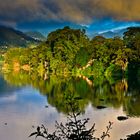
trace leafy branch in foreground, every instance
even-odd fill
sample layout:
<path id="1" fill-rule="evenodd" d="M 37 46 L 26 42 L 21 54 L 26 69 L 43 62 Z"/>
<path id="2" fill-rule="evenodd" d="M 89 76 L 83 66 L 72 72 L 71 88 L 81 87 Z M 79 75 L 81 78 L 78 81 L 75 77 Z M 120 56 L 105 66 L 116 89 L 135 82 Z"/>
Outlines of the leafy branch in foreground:
<path id="1" fill-rule="evenodd" d="M 49 133 L 47 128 L 43 125 L 42 126 L 38 126 L 35 132 L 31 133 L 32 134 L 28 137 L 32 137 L 31 136 L 41 137 L 48 140 L 103 140 L 107 137 L 110 137 L 109 132 L 112 128 L 112 122 L 109 122 L 109 124 L 106 128 L 106 129 L 105 133 L 104 131 L 100 138 L 94 137 L 95 127 L 95 122 L 90 129 L 87 129 L 86 126 L 87 122 L 88 124 L 89 118 L 83 119 L 79 119 L 80 114 L 81 116 L 81 111 L 79 110 L 78 103 L 78 98 L 73 95 L 68 95 L 66 98 L 66 104 L 68 112 L 69 112 L 67 117 L 67 121 L 65 124 L 61 123 L 58 123 L 56 120 L 55 126 L 56 130 L 51 134 Z"/>
<path id="2" fill-rule="evenodd" d="M 140 131 L 139 131 L 134 134 L 129 135 L 126 137 L 128 138 L 123 140 L 127 140 L 140 140 Z M 122 140 L 124 139 L 120 139 Z"/>

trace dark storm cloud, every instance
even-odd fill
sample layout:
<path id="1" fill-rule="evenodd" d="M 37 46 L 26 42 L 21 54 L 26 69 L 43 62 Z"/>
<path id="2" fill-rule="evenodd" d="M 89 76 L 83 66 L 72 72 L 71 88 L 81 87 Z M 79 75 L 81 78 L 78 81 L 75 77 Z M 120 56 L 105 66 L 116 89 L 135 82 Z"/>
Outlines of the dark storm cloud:
<path id="1" fill-rule="evenodd" d="M 3 24 L 10 24 L 14 26 L 15 25 L 24 22 L 31 22 L 36 20 L 47 21 L 52 21 L 50 20 L 62 22 L 63 21 L 67 21 L 80 24 L 88 24 L 95 20 L 96 19 L 101 19 L 105 17 L 109 17 L 116 20 L 125 21 L 140 21 L 140 0 L 11 0 L 5 0 L 1 2 L 0 7 L 0 23 Z"/>
<path id="2" fill-rule="evenodd" d="M 15 23 L 28 22 L 36 20 L 44 20 L 55 19 L 57 18 L 55 14 L 49 10 L 49 7 L 45 6 L 43 2 L 43 0 L 12 0 L 14 1 L 8 0 L 4 0 L 0 5 L 0 23 L 3 22 L 10 22 Z"/>

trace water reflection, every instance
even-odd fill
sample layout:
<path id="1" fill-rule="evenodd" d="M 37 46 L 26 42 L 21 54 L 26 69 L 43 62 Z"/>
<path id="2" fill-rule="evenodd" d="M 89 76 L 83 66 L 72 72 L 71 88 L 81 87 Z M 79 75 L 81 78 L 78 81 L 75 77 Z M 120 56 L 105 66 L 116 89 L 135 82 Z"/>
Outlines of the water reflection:
<path id="1" fill-rule="evenodd" d="M 3 98 L 0 98 L 0 139 L 5 140 L 28 140 L 28 136 L 34 127 L 38 125 L 39 124 L 45 123 L 47 121 L 49 126 L 51 127 L 51 122 L 53 125 L 53 123 L 55 119 L 59 119 L 59 115 L 54 107 L 49 107 L 47 111 L 46 111 L 45 107 L 44 107 L 46 103 L 46 99 L 40 96 L 38 91 L 34 90 L 30 87 L 22 87 L 21 89 L 17 91 L 11 92 L 12 96 L 7 97 L 10 98 L 14 95 L 15 97 L 15 99 L 11 101 L 11 98 L 10 100 L 3 100 Z"/>
<path id="2" fill-rule="evenodd" d="M 16 87 L 11 86 L 5 81 L 1 75 L 0 76 L 0 98 L 6 99 L 7 97 L 7 100 L 9 96 L 13 96 L 11 97 L 14 98 L 14 95 L 11 95 L 11 92 L 13 92 L 21 88 L 14 86 Z"/>
<path id="3" fill-rule="evenodd" d="M 118 139 L 126 135 L 134 132 L 140 129 L 140 119 L 138 118 L 140 115 L 140 81 L 135 79 L 135 85 L 131 77 L 127 79 L 110 79 L 108 80 L 103 77 L 96 79 L 92 77 L 64 77 L 52 75 L 43 77 L 39 76 L 35 73 L 27 73 L 23 72 L 17 73 L 12 73 L 5 73 L 3 76 L 5 81 L 2 81 L 2 78 L 0 79 L 1 83 L 4 83 L 3 87 L 4 90 L 8 89 L 10 90 L 9 95 L 9 99 L 7 97 L 7 101 L 3 98 L 8 96 L 7 95 L 2 98 L 0 94 L 0 103 L 1 108 L 0 110 L 0 114 L 7 114 L 5 115 L 0 115 L 0 118 L 4 118 L 6 115 L 8 121 L 8 116 L 10 116 L 12 110 L 13 117 L 12 119 L 14 120 L 13 125 L 18 122 L 18 116 L 20 121 L 24 121 L 24 117 L 26 116 L 27 125 L 26 130 L 28 126 L 28 133 L 32 129 L 32 125 L 38 125 L 45 122 L 49 122 L 49 128 L 53 128 L 54 120 L 63 121 L 64 117 L 67 112 L 67 108 L 63 105 L 64 99 L 64 94 L 74 93 L 80 100 L 79 108 L 83 111 L 83 116 L 87 116 L 91 118 L 91 124 L 96 121 L 97 125 L 97 129 L 102 131 L 105 127 L 109 120 L 117 123 L 114 125 L 112 135 Z M 129 116 L 130 119 L 123 122 L 117 121 L 117 117 L 121 115 Z M 134 126 L 130 130 L 127 129 L 129 125 Z M 99 106 L 107 107 L 103 109 L 98 109 Z M 6 121 L 6 119 L 0 119 L 2 123 Z M 9 103 L 8 99 L 9 100 L 13 100 L 13 103 Z M 120 132 L 120 128 L 124 130 L 124 132 Z M 12 140 L 16 140 L 15 136 Z M 18 138 L 18 140 L 22 140 L 22 138 Z M 45 108 L 46 105 L 50 107 Z M 23 117 L 21 120 L 21 115 Z M 9 125 L 10 122 L 7 121 Z M 21 124 L 19 122 L 18 126 Z M 117 136 L 115 135 L 117 131 Z M 7 84 L 7 87 L 4 86 Z M 4 94 L 4 91 L 1 94 Z M 9 128 L 9 130 L 13 128 Z M 27 135 L 27 129 L 26 132 Z"/>
<path id="4" fill-rule="evenodd" d="M 77 97 L 79 97 L 83 100 L 79 101 L 81 102 L 80 106 L 81 110 L 85 110 L 85 107 L 90 103 L 91 103 L 93 107 L 102 106 L 117 108 L 119 108 L 122 106 L 127 115 L 131 116 L 135 116 L 139 117 L 140 115 L 140 107 L 139 109 L 140 101 L 140 90 L 139 86 L 135 86 L 135 88 L 133 88 L 129 80 L 129 86 L 128 84 L 128 80 L 124 79 L 112 81 L 114 80 L 109 81 L 103 78 L 104 79 L 94 79 L 91 77 L 88 78 L 84 76 L 85 77 L 65 77 L 65 78 L 60 76 L 52 75 L 45 80 L 44 81 L 44 77 L 39 76 L 38 77 L 36 73 L 27 73 L 23 72 L 19 73 L 13 73 L 15 72 L 11 73 L 4 74 L 4 78 L 10 85 L 19 86 L 31 85 L 34 88 L 40 91 L 41 95 L 47 96 L 48 103 L 55 107 L 56 107 L 59 112 L 66 112 L 65 106 L 63 106 L 64 94 L 73 93 L 75 93 Z M 137 85 L 140 85 L 140 82 L 139 84 L 137 80 Z"/>

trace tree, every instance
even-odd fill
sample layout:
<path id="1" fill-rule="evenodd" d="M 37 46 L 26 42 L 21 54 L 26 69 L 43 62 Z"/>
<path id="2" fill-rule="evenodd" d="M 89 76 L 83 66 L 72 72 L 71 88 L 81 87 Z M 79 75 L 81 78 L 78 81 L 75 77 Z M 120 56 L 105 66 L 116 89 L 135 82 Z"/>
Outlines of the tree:
<path id="1" fill-rule="evenodd" d="M 130 27 L 130 29 L 129 27 L 125 33 L 124 32 L 124 36 L 123 38 L 125 42 L 126 46 L 132 50 L 132 54 L 130 58 L 130 61 L 133 62 L 140 62 L 140 27 Z"/>
<path id="2" fill-rule="evenodd" d="M 81 113 L 81 112 L 79 109 L 77 104 L 78 102 L 77 98 L 72 94 L 68 94 L 70 95 L 66 97 L 66 104 L 69 114 L 68 112 L 67 120 L 68 120 L 65 124 L 56 122 L 56 129 L 51 135 L 48 131 L 43 124 L 40 128 L 40 126 L 37 127 L 36 132 L 31 133 L 30 137 L 35 135 L 37 137 L 41 137 L 48 140 L 103 140 L 107 137 L 110 137 L 109 132 L 112 128 L 112 122 L 109 122 L 109 124 L 107 127 L 106 131 L 104 132 L 103 133 L 100 138 L 98 138 L 94 137 L 95 128 L 95 124 L 89 129 L 86 128 L 86 124 L 88 123 L 89 119 L 90 118 L 82 119 L 84 120 L 78 119 L 78 118 Z"/>
<path id="3" fill-rule="evenodd" d="M 84 31 L 82 29 L 82 31 L 78 29 L 72 29 L 68 27 L 64 27 L 63 29 L 59 29 L 49 34 L 47 39 L 46 44 L 48 44 L 50 46 L 53 58 L 53 61 L 55 61 L 55 60 L 59 62 L 57 66 L 52 64 L 55 64 L 52 62 L 49 63 L 53 65 L 52 66 L 50 65 L 53 71 L 53 69 L 60 70 L 60 67 L 63 66 L 68 70 L 66 71 L 71 71 L 74 66 L 75 65 L 74 60 L 80 49 L 80 48 L 84 48 L 87 47 L 89 40 L 87 36 L 86 36 Z"/>

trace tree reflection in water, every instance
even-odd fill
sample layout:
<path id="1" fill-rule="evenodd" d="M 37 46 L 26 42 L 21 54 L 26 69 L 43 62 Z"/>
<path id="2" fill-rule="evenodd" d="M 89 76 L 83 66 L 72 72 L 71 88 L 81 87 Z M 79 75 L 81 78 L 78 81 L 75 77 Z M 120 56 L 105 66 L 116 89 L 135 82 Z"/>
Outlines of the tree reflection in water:
<path id="1" fill-rule="evenodd" d="M 108 80 L 102 77 L 98 78 L 90 77 L 73 77 L 71 76 L 67 77 L 52 75 L 48 76 L 44 81 L 44 77 L 38 76 L 38 74 L 36 73 L 28 73 L 22 72 L 18 73 L 12 72 L 4 74 L 4 79 L 9 83 L 13 85 L 20 86 L 18 87 L 23 86 L 30 85 L 36 89 L 40 91 L 40 92 L 43 96 L 47 96 L 48 103 L 53 106 L 60 112 L 67 113 L 67 110 L 63 104 L 64 98 L 64 93 L 66 93 L 70 91 L 80 98 L 83 98 L 80 101 L 79 107 L 81 111 L 84 111 L 88 104 L 91 103 L 93 107 L 97 108 L 99 106 L 118 108 L 122 107 L 126 114 L 130 117 L 139 117 L 140 115 L 140 107 L 139 109 L 140 103 L 140 87 L 139 89 L 140 84 L 140 80 L 131 80 L 131 76 L 126 79 L 114 79 L 112 78 L 108 79 Z M 135 84 L 133 84 L 134 82 L 135 81 Z"/>
<path id="2" fill-rule="evenodd" d="M 73 93 L 70 93 L 66 95 L 65 99 L 64 106 L 66 106 L 68 114 L 67 117 L 67 121 L 65 124 L 61 123 L 58 123 L 56 120 L 56 126 L 55 124 L 56 130 L 51 134 L 49 133 L 47 127 L 46 129 L 44 125 L 40 126 L 38 126 L 35 132 L 32 133 L 29 137 L 33 136 L 40 137 L 38 136 L 45 138 L 43 139 L 52 140 L 103 140 L 107 137 L 110 137 L 109 132 L 112 128 L 112 122 L 109 122 L 109 124 L 106 128 L 106 131 L 104 131 L 100 138 L 98 138 L 94 137 L 95 128 L 95 124 L 89 129 L 86 128 L 86 124 L 88 123 L 89 119 L 89 118 L 84 119 L 80 119 L 79 116 L 81 115 L 81 111 L 79 109 L 79 104 L 78 106 L 79 101 L 78 101 L 80 98 L 73 95 Z"/>
<path id="3" fill-rule="evenodd" d="M 64 107 L 64 93 L 68 93 L 70 91 L 71 93 L 75 93 L 75 96 L 81 98 L 78 105 L 82 113 L 90 102 L 94 108 L 96 108 L 100 106 L 107 107 L 119 108 L 122 107 L 124 112 L 125 112 L 126 116 L 131 117 L 139 117 L 140 115 L 140 107 L 139 109 L 140 103 L 140 79 L 137 77 L 139 76 L 129 75 L 127 79 L 118 79 L 110 78 L 106 79 L 103 77 L 93 78 L 95 77 L 71 77 L 73 76 L 65 77 L 61 76 L 51 75 L 46 78 L 40 76 L 39 77 L 37 73 L 28 73 L 22 72 L 18 73 L 13 72 L 4 74 L 4 79 L 9 83 L 13 85 L 20 86 L 18 87 L 23 86 L 30 85 L 40 91 L 40 92 L 43 96 L 47 96 L 48 103 L 53 106 L 60 112 L 67 114 L 67 109 L 65 105 Z M 136 135 L 138 134 L 137 132 Z"/>

